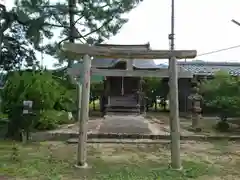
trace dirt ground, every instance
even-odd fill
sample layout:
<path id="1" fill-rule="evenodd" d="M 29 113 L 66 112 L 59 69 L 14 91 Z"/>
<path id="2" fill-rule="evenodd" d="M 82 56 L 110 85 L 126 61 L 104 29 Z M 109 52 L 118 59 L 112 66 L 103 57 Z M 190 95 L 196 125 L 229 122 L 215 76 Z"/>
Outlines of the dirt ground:
<path id="1" fill-rule="evenodd" d="M 240 137 L 240 119 L 237 118 L 231 119 L 228 120 L 230 127 L 230 131 L 225 133 L 219 132 L 215 129 L 217 123 L 220 121 L 218 117 L 202 117 L 200 120 L 200 127 L 202 128 L 202 132 L 194 133 L 195 134 L 212 135 L 239 135 Z M 169 115 L 168 113 L 156 112 L 149 112 L 147 115 L 148 118 L 153 120 L 159 124 L 161 124 L 162 129 L 166 128 L 165 129 L 165 131 L 169 132 Z M 189 118 L 180 117 L 180 124 L 181 132 L 187 134 L 193 134 L 192 132 L 189 132 L 189 130 L 191 126 L 191 119 Z"/>

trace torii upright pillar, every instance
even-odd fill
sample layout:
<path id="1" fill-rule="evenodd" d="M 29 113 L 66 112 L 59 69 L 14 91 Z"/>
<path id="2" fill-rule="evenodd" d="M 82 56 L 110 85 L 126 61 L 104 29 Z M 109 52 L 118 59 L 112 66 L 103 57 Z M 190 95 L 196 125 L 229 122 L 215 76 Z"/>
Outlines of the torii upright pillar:
<path id="1" fill-rule="evenodd" d="M 169 74 L 170 104 L 170 119 L 171 139 L 171 167 L 174 169 L 178 169 L 178 170 L 182 168 L 180 156 L 180 129 L 179 112 L 179 108 L 178 87 L 178 79 L 177 60 L 176 56 L 172 56 L 170 59 L 169 66 Z M 175 48 L 174 39 L 175 23 L 174 19 L 175 13 L 175 0 L 172 0 L 171 17 L 171 34 L 169 35 L 170 45 L 170 50 L 173 52 Z"/>
<path id="2" fill-rule="evenodd" d="M 81 109 L 79 125 L 79 137 L 78 144 L 77 163 L 77 167 L 81 167 L 83 168 L 87 167 L 86 159 L 87 157 L 87 127 L 87 123 L 89 119 L 89 109 L 90 89 L 90 77 L 91 63 L 91 59 L 88 55 L 84 55 L 83 62 L 83 70 L 82 85 L 81 104 Z"/>

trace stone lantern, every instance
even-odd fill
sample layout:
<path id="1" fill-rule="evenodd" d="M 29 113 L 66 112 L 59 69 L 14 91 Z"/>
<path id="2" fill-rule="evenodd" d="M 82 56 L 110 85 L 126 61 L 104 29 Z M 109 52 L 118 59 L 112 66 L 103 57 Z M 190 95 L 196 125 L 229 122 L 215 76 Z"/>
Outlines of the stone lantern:
<path id="1" fill-rule="evenodd" d="M 191 93 L 188 97 L 189 103 L 190 101 L 190 106 L 189 110 L 192 122 L 192 130 L 199 132 L 201 131 L 201 126 L 200 128 L 199 123 L 201 116 L 202 109 L 201 106 L 203 97 L 199 94 L 198 82 L 196 78 L 195 77 L 191 83 L 192 84 Z"/>

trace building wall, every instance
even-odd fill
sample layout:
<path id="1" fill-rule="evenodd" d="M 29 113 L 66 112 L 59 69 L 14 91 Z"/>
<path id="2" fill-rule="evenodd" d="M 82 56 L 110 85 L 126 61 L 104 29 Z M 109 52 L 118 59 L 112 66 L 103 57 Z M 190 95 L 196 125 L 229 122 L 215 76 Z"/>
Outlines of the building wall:
<path id="1" fill-rule="evenodd" d="M 107 77 L 107 80 L 110 86 L 109 89 L 109 95 L 118 96 L 122 95 L 121 94 L 122 86 L 122 80 L 123 82 L 124 94 L 133 94 L 138 90 L 139 86 L 139 78 L 137 77 Z"/>

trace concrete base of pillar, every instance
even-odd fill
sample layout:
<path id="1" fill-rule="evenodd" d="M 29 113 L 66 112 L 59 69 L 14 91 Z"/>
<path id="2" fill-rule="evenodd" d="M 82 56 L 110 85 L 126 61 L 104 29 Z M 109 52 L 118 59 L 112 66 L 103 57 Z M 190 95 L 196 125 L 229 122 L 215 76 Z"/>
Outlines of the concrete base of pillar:
<path id="1" fill-rule="evenodd" d="M 85 169 L 90 168 L 86 162 L 84 165 L 77 165 L 79 164 L 73 165 L 76 167 L 74 168 Z"/>
<path id="2" fill-rule="evenodd" d="M 182 166 L 179 168 L 173 168 L 171 164 L 169 164 L 169 168 L 177 171 L 182 171 L 183 170 L 183 166 Z"/>

